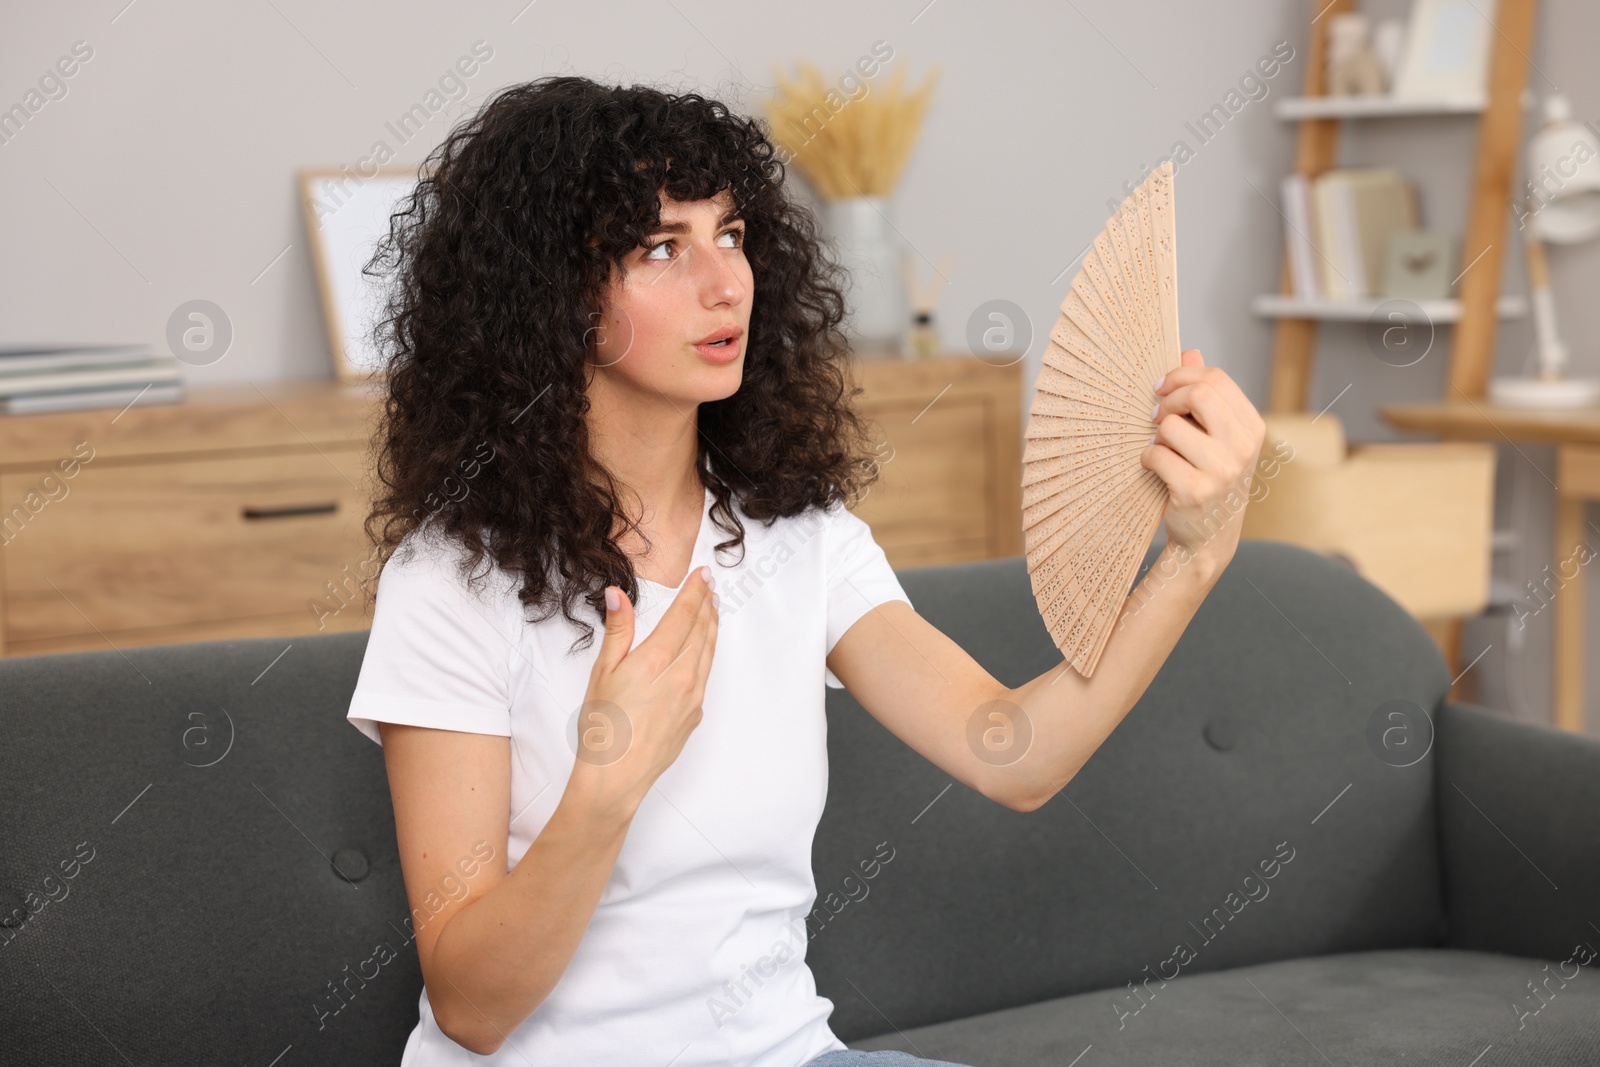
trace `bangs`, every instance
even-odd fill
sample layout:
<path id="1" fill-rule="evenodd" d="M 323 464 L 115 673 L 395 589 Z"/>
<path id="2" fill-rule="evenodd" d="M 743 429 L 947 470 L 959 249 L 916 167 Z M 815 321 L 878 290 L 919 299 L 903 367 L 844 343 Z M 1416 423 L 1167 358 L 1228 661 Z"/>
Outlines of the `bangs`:
<path id="1" fill-rule="evenodd" d="M 605 256 L 618 261 L 660 228 L 661 196 L 680 201 L 708 200 L 727 190 L 738 213 L 746 218 L 776 209 L 784 170 L 756 121 L 730 113 L 723 104 L 694 95 L 668 97 L 651 89 L 615 88 L 590 116 L 598 133 L 589 151 L 581 154 L 581 183 L 590 190 L 590 238 Z"/>

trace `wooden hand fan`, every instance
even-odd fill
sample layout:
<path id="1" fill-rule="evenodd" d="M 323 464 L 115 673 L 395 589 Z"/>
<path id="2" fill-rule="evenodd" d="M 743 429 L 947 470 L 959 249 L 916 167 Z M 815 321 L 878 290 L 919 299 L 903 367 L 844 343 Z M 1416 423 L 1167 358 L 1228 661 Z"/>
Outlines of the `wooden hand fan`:
<path id="1" fill-rule="evenodd" d="M 1139 462 L 1155 426 L 1150 417 L 1156 380 L 1181 364 L 1176 286 L 1173 168 L 1170 161 L 1151 173 L 1117 209 L 1084 257 L 1049 339 L 1031 408 L 1023 453 L 1022 520 L 1027 564 L 1036 601 L 1052 638 L 1074 669 L 1090 677 L 1119 616 L 1133 578 L 1166 508 L 1166 482 Z"/>

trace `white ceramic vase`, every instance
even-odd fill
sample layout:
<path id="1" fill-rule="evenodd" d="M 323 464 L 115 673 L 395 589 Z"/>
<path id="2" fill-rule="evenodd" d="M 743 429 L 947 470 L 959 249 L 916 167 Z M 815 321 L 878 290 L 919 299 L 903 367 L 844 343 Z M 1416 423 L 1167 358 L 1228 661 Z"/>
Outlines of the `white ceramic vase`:
<path id="1" fill-rule="evenodd" d="M 838 249 L 839 260 L 851 275 L 846 297 L 849 313 L 843 329 L 853 342 L 865 348 L 898 349 L 908 326 L 909 307 L 900 268 L 900 248 L 886 215 L 886 203 L 883 197 L 862 196 L 827 201 L 826 226 Z"/>

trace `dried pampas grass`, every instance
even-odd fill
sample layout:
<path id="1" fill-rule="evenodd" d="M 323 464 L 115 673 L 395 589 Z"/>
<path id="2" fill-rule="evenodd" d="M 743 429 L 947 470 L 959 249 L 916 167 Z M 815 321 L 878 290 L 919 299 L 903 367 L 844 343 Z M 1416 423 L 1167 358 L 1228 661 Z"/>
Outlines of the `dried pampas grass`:
<path id="1" fill-rule="evenodd" d="M 868 81 L 860 80 L 860 95 L 848 95 L 827 84 L 815 65 L 803 64 L 798 77 L 790 81 L 781 71 L 774 75 L 779 97 L 766 106 L 772 137 L 788 160 L 796 164 L 823 197 L 831 200 L 857 196 L 887 196 L 894 190 L 915 143 L 939 72 L 932 69 L 915 90 L 904 91 L 904 68 L 897 68 L 886 85 L 875 89 Z"/>

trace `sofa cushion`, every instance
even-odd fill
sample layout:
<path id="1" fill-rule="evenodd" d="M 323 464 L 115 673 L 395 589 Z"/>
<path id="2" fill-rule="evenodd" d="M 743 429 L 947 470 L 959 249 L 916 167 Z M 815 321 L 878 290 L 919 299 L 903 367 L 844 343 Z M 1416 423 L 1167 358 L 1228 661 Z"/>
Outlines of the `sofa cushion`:
<path id="1" fill-rule="evenodd" d="M 830 795 L 813 847 L 818 893 L 808 954 L 821 993 L 834 1001 L 833 1028 L 846 1041 L 885 1030 L 885 1017 L 903 1029 L 1139 980 L 1144 970 L 1187 974 L 1306 955 L 1437 945 L 1442 921 L 1432 754 L 1406 765 L 1368 740 L 1375 714 L 1396 699 L 1432 712 L 1450 685 L 1445 662 L 1427 632 L 1380 590 L 1337 562 L 1289 544 L 1246 540 L 1142 697 L 1067 788 L 1034 813 L 1014 813 L 959 784 L 890 734 L 842 689 L 828 692 Z M 1036 607 L 1022 557 L 899 573 L 915 608 L 1007 685 L 1019 685 L 1061 663 Z"/>
<path id="2" fill-rule="evenodd" d="M 1565 981 L 1541 960 L 1454 949 L 1411 949 L 1342 954 L 1257 965 L 1151 984 L 1140 999 L 1125 988 L 1097 991 L 853 1042 L 852 1047 L 869 1050 L 894 1049 L 980 1067 L 1064 1067 L 1081 1061 L 1082 1067 L 1233 1067 L 1332 1063 L 1344 1067 L 1392 1067 L 1396 1064 L 1496 1067 L 1590 1067 L 1600 1051 L 1600 979 L 1591 967 L 1567 968 Z M 1539 1000 L 1530 989 L 1529 982 L 1540 986 Z"/>
<path id="3" fill-rule="evenodd" d="M 7 1009 L 0 1061 L 44 1067 L 93 1063 L 272 1063 L 372 1064 L 396 1064 L 417 1017 L 422 981 L 399 863 L 392 809 L 381 751 L 344 719 L 368 634 L 360 633 L 180 644 L 0 660 L 6 737 L 0 748 L 0 810 L 7 816 L 0 856 L 0 893 L 32 914 L 19 926 L 0 926 L 0 1002 Z"/>

